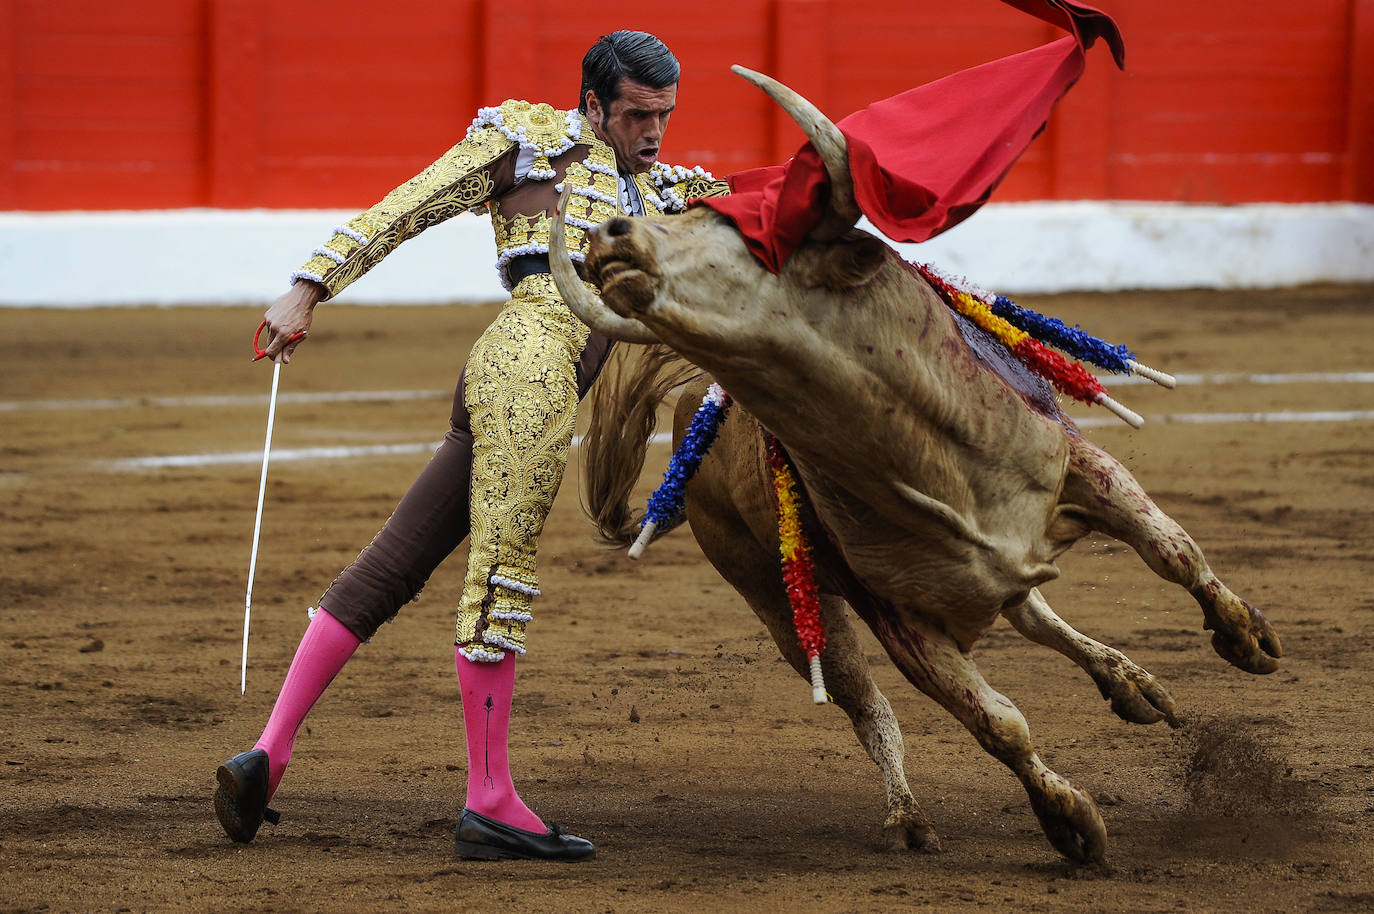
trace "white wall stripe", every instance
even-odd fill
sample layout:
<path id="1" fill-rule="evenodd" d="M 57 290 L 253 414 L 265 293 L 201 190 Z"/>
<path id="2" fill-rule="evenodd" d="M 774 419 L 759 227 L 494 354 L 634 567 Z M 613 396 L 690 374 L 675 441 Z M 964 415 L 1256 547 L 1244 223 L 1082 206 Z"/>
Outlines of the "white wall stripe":
<path id="1" fill-rule="evenodd" d="M 1280 287 L 1310 282 L 1368 282 L 1374 278 L 1374 205 L 1352 203 L 1218 206 L 1137 202 L 1063 201 L 989 204 L 955 229 L 919 245 L 895 245 L 909 259 L 932 263 L 1007 295 L 1075 290 Z M 290 271 L 356 211 L 193 210 L 75 213 L 0 213 L 0 306 L 265 304 L 282 288 Z M 344 292 L 338 303 L 402 303 L 495 302 L 505 297 L 492 265 L 497 259 L 489 220 L 465 213 L 414 237 Z M 206 250 L 214 250 L 218 270 L 203 269 Z M 82 251 L 82 269 L 71 269 L 72 251 Z"/>

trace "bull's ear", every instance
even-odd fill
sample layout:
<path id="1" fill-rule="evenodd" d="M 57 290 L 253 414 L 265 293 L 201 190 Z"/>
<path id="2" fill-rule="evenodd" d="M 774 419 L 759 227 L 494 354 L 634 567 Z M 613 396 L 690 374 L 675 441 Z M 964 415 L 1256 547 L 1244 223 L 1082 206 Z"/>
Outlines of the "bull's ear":
<path id="1" fill-rule="evenodd" d="M 872 279 L 890 254 L 890 250 L 884 242 L 866 233 L 854 232 L 839 241 L 816 246 L 809 284 L 834 291 L 842 291 L 864 285 Z"/>

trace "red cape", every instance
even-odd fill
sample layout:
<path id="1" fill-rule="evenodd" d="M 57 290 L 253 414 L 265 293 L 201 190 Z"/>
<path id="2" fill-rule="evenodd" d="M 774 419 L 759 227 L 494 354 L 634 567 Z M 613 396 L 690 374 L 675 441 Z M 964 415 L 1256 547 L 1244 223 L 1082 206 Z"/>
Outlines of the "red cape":
<path id="1" fill-rule="evenodd" d="M 1097 9 L 1064 0 L 1002 0 L 1068 31 L 1071 35 L 1038 48 L 960 72 L 868 106 L 837 123 L 847 142 L 857 204 L 873 225 L 894 241 L 919 243 L 960 223 L 984 203 L 1007 171 L 1045 125 L 1055 104 L 1084 72 L 1085 52 L 1099 37 L 1106 41 L 1119 68 L 1124 62 L 1124 45 L 1114 21 Z M 809 141 L 788 163 L 730 175 L 731 195 L 694 201 L 732 218 L 754 255 L 776 274 L 819 219 L 829 194 L 826 169 Z"/>

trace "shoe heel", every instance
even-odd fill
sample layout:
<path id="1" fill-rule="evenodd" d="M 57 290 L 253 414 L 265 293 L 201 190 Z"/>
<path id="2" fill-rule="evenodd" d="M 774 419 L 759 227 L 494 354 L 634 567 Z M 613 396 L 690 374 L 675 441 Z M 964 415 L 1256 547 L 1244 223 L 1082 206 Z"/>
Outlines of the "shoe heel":
<path id="1" fill-rule="evenodd" d="M 458 856 L 468 859 L 497 860 L 502 856 L 500 850 L 489 845 L 482 844 L 460 840 L 455 840 L 455 846 Z"/>
<path id="2" fill-rule="evenodd" d="M 227 835 L 235 842 L 248 843 L 253 840 L 264 820 L 276 823 L 280 818 L 275 811 L 266 809 L 267 755 L 260 749 L 230 758 L 216 769 L 217 786 L 213 799 L 217 819 Z"/>
<path id="3" fill-rule="evenodd" d="M 222 791 L 228 796 L 237 801 L 238 788 L 233 773 L 227 765 L 220 765 L 217 770 L 216 774 L 218 789 Z"/>

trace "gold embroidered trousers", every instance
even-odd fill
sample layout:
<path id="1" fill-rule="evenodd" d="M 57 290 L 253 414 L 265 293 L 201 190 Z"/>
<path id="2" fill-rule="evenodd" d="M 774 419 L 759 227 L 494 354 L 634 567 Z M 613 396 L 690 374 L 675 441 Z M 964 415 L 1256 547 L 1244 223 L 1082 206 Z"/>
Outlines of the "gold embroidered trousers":
<path id="1" fill-rule="evenodd" d="M 513 289 L 511 300 L 475 344 L 466 368 L 466 400 L 472 437 L 469 567 L 457 614 L 457 640 L 471 659 L 498 659 L 503 650 L 525 653 L 525 632 L 533 596 L 539 595 L 536 557 L 538 538 L 564 474 L 573 432 L 579 393 L 576 367 L 590 332 L 560 298 L 549 274 L 539 273 L 525 278 Z"/>

